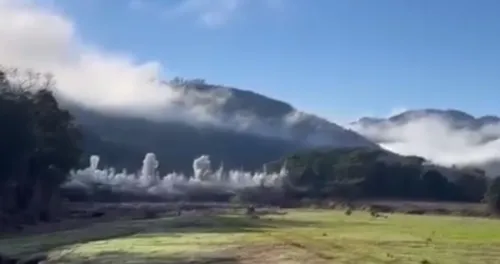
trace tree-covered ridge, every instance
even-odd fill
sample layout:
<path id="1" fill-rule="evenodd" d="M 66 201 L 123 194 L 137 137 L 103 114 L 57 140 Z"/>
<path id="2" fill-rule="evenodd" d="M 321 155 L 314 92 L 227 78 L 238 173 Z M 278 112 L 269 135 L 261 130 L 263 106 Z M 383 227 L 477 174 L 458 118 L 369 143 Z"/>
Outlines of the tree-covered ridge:
<path id="1" fill-rule="evenodd" d="M 417 110 L 410 110 L 385 118 L 362 117 L 356 121 L 351 123 L 352 124 L 364 126 L 377 126 L 398 125 L 402 125 L 427 118 L 436 118 L 448 122 L 451 127 L 461 129 L 465 128 L 472 129 L 480 129 L 490 125 L 498 125 L 500 122 L 500 117 L 492 115 L 478 116 L 477 117 L 462 111 L 454 109 L 419 109 Z"/>
<path id="2" fill-rule="evenodd" d="M 483 199 L 488 181 L 481 170 L 450 169 L 426 164 L 425 160 L 419 157 L 411 156 L 406 157 L 397 155 L 388 151 L 359 148 L 345 148 L 343 149 L 307 151 L 291 155 L 281 160 L 267 164 L 268 169 L 275 170 L 285 162 L 290 172 L 288 185 L 290 193 L 299 198 L 342 198 L 355 199 L 359 198 L 368 199 L 396 199 L 479 202 Z"/>
<path id="3" fill-rule="evenodd" d="M 168 84 L 174 87 L 192 89 L 199 91 L 212 91 L 218 89 L 224 89 L 231 93 L 233 96 L 229 97 L 222 109 L 225 112 L 233 112 L 237 111 L 246 112 L 251 112 L 262 118 L 280 118 L 295 110 L 290 104 L 280 101 L 255 93 L 255 92 L 217 85 L 208 84 L 205 80 L 200 79 L 188 80 L 177 77 L 168 82 Z"/>
<path id="4" fill-rule="evenodd" d="M 99 113 L 71 107 L 70 112 L 76 116 L 76 122 L 82 125 L 84 137 L 83 143 L 85 160 L 91 155 L 98 154 L 104 166 L 112 166 L 119 169 L 125 168 L 133 172 L 141 167 L 145 153 L 152 152 L 156 154 L 160 163 L 159 171 L 162 175 L 174 171 L 192 174 L 192 160 L 203 154 L 209 155 L 215 164 L 223 163 L 228 168 L 242 168 L 248 170 L 260 168 L 263 163 L 276 159 L 301 148 L 301 146 L 293 142 L 274 138 L 266 138 L 261 136 L 211 128 L 198 128 L 179 122 L 167 122 L 161 123 L 139 118 L 109 116 Z"/>

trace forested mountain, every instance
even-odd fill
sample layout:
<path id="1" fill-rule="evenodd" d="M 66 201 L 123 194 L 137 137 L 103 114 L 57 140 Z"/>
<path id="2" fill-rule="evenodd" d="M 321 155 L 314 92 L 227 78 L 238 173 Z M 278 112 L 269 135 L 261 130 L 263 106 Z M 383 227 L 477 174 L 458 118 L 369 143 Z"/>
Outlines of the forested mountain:
<path id="1" fill-rule="evenodd" d="M 302 145 L 281 139 L 267 138 L 260 136 L 213 128 L 197 128 L 184 123 L 174 122 L 156 123 L 143 118 L 112 117 L 89 111 L 76 111 L 71 111 L 76 117 L 78 123 L 82 125 L 84 140 L 83 148 L 85 153 L 83 162 L 87 162 L 90 155 L 97 154 L 101 157 L 102 164 L 119 168 L 125 168 L 130 171 L 140 169 L 145 154 L 149 152 L 155 153 L 160 163 L 159 171 L 163 174 L 174 171 L 188 173 L 192 173 L 192 160 L 203 154 L 209 154 L 214 163 L 224 162 L 225 167 L 252 169 L 260 168 L 263 163 L 299 149 Z"/>
<path id="2" fill-rule="evenodd" d="M 228 124 L 242 115 L 250 120 L 248 127 L 224 127 L 212 125 L 197 126 L 181 120 L 171 120 L 161 121 L 94 111 L 72 103 L 66 103 L 64 107 L 70 110 L 84 130 L 85 138 L 84 150 L 87 155 L 96 154 L 101 156 L 104 164 L 119 168 L 138 169 L 145 153 L 155 152 L 160 162 L 160 171 L 190 171 L 193 159 L 203 154 L 209 154 L 216 163 L 223 162 L 226 167 L 231 168 L 258 169 L 264 163 L 278 158 L 293 151 L 315 147 L 360 147 L 379 148 L 375 144 L 354 132 L 345 129 L 324 119 L 298 111 L 288 104 L 248 91 L 208 84 L 198 80 L 188 81 L 176 80 L 167 85 L 188 94 L 193 92 L 202 93 L 209 93 L 215 90 L 230 96 L 212 114 L 220 118 L 228 119 Z"/>
<path id="3" fill-rule="evenodd" d="M 364 117 L 352 123 L 352 125 L 369 126 L 398 125 L 403 125 L 424 119 L 434 118 L 448 123 L 454 128 L 480 129 L 490 125 L 496 125 L 500 124 L 500 117 L 489 115 L 476 117 L 463 111 L 452 109 L 443 110 L 439 109 L 421 109 L 419 110 L 408 110 L 396 115 L 391 116 L 387 118 L 382 118 Z"/>

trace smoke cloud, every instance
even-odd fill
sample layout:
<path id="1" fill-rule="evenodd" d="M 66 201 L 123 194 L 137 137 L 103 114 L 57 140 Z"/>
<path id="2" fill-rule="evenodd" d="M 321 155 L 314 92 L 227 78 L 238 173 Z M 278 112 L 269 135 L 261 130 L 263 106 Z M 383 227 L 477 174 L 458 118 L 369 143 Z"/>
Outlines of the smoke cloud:
<path id="1" fill-rule="evenodd" d="M 126 194 L 138 197 L 177 198 L 184 198 L 194 194 L 205 193 L 213 196 L 219 194 L 234 195 L 243 190 L 250 188 L 265 187 L 279 189 L 281 188 L 283 179 L 287 176 L 287 171 L 284 164 L 279 173 L 256 172 L 249 172 L 237 170 L 224 171 L 222 165 L 218 170 L 213 171 L 209 155 L 203 155 L 193 161 L 193 175 L 184 175 L 173 172 L 161 177 L 157 171 L 159 164 L 154 153 L 147 153 L 143 162 L 143 166 L 139 173 L 134 174 L 130 174 L 125 171 L 118 173 L 112 168 L 99 169 L 99 156 L 95 155 L 90 157 L 90 166 L 85 169 L 72 172 L 68 181 L 62 185 L 63 188 L 73 190 L 77 189 L 85 191 L 88 195 L 92 196 L 99 190 L 104 188 L 116 194 Z"/>
<path id="2" fill-rule="evenodd" d="M 423 157 L 439 165 L 445 166 L 472 167 L 480 167 L 486 170 L 488 175 L 498 175 L 500 171 L 498 164 L 500 161 L 500 125 L 493 124 L 482 126 L 478 128 L 469 127 L 465 126 L 460 128 L 446 119 L 434 116 L 427 116 L 413 119 L 403 124 L 397 124 L 386 122 L 368 125 L 357 124 L 352 126 L 352 129 L 368 138 L 377 142 L 384 148 L 403 155 L 415 155 Z"/>

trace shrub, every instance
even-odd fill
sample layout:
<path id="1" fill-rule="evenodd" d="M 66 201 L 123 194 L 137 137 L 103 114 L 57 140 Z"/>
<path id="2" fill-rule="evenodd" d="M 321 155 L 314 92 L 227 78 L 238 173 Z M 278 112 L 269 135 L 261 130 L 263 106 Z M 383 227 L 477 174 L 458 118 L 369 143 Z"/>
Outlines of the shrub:
<path id="1" fill-rule="evenodd" d="M 500 177 L 495 177 L 497 178 L 494 178 L 489 182 L 487 190 L 485 194 L 485 199 L 484 199 L 487 204 L 489 209 L 492 213 L 499 214 L 500 212 Z"/>

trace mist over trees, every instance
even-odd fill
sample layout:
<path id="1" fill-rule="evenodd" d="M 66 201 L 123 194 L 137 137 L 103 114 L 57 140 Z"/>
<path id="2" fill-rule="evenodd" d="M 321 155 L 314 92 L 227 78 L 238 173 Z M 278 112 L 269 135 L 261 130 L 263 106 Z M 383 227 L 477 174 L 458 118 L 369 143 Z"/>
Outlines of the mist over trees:
<path id="1" fill-rule="evenodd" d="M 0 206 L 3 219 L 0 224 L 3 227 L 28 221 L 49 220 L 55 212 L 59 206 L 60 198 L 58 194 L 60 184 L 65 181 L 69 171 L 76 166 L 80 160 L 81 151 L 79 143 L 81 139 L 81 135 L 73 120 L 72 116 L 67 111 L 60 109 L 52 90 L 54 83 L 50 75 L 43 75 L 29 71 L 22 72 L 15 70 L 8 70 L 2 69 L 0 73 L 0 196 Z"/>
<path id="2" fill-rule="evenodd" d="M 481 170 L 475 169 L 453 169 L 426 165 L 425 160 L 419 157 L 411 156 L 406 157 L 382 150 L 373 150 L 361 148 L 345 148 L 342 149 L 307 151 L 291 155 L 282 160 L 267 164 L 268 168 L 275 170 L 285 162 L 290 173 L 288 179 L 287 192 L 290 198 L 339 199 L 349 200 L 360 199 L 389 199 L 402 200 L 478 202 L 482 201 L 490 181 Z"/>

